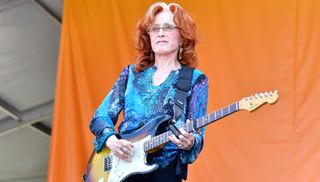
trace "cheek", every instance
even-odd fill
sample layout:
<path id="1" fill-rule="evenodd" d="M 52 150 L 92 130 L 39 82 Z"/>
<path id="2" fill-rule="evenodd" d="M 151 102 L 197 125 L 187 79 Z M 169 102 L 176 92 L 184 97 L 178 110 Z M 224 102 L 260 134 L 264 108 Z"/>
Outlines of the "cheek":
<path id="1" fill-rule="evenodd" d="M 181 40 L 180 42 L 181 37 L 180 34 L 174 34 L 173 36 L 172 34 L 171 41 L 172 39 L 171 44 L 172 46 L 176 46 L 180 44 Z"/>
<path id="2" fill-rule="evenodd" d="M 150 37 L 151 48 L 152 47 L 156 46 L 155 45 L 155 39 Z"/>

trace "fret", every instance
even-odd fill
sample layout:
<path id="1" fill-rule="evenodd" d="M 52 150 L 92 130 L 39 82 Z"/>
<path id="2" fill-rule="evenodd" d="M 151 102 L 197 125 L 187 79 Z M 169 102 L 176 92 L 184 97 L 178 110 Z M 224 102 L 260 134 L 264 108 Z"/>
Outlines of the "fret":
<path id="1" fill-rule="evenodd" d="M 233 105 L 233 112 L 237 111 L 238 110 L 237 107 L 237 103 L 236 103 L 234 104 Z"/>
<path id="2" fill-rule="evenodd" d="M 196 127 L 198 130 L 199 126 L 199 119 L 197 119 L 196 122 Z"/>
<path id="3" fill-rule="evenodd" d="M 151 143 L 151 147 L 154 148 L 154 139 L 152 137 L 150 141 Z"/>
<path id="4" fill-rule="evenodd" d="M 198 118 L 196 124 L 198 129 L 199 127 L 200 129 L 200 119 L 202 118 Z"/>
<path id="5" fill-rule="evenodd" d="M 166 133 L 164 133 L 163 136 L 163 142 L 164 144 L 167 140 L 166 137 Z"/>
<path id="6" fill-rule="evenodd" d="M 230 104 L 228 107 L 228 112 L 230 115 Z"/>
<path id="7" fill-rule="evenodd" d="M 215 112 L 216 114 L 216 119 L 219 119 L 220 117 L 219 111 Z"/>
<path id="8" fill-rule="evenodd" d="M 201 127 L 205 125 L 204 123 L 205 123 L 204 117 L 202 117 L 202 123 Z"/>
<path id="9" fill-rule="evenodd" d="M 212 118 L 212 114 L 209 114 L 209 123 L 211 123 L 215 120 L 213 119 Z"/>
<path id="10" fill-rule="evenodd" d="M 233 113 L 235 111 L 234 104 L 230 105 L 230 113 Z"/>
<path id="11" fill-rule="evenodd" d="M 169 132 L 166 132 L 165 135 L 166 140 L 168 140 L 169 136 L 168 137 Z"/>
<path id="12" fill-rule="evenodd" d="M 227 110 L 227 108 L 223 108 L 222 111 L 223 109 L 222 113 L 223 111 L 223 116 L 225 116 L 229 114 Z"/>
<path id="13" fill-rule="evenodd" d="M 205 124 L 203 125 L 207 125 L 208 123 L 208 117 L 206 116 L 204 117 L 205 121 Z"/>
<path id="14" fill-rule="evenodd" d="M 166 141 L 166 133 L 164 133 L 163 136 L 163 143 L 167 142 Z"/>
<path id="15" fill-rule="evenodd" d="M 187 124 L 185 124 L 181 127 L 186 131 L 187 131 Z"/>
<path id="16" fill-rule="evenodd" d="M 193 120 L 192 122 L 192 126 L 193 130 L 196 130 L 197 128 L 197 120 Z"/>

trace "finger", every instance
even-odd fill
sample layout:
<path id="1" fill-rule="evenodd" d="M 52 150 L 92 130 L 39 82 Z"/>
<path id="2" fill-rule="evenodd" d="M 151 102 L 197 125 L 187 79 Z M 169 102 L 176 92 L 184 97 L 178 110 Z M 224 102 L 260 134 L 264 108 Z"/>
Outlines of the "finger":
<path id="1" fill-rule="evenodd" d="M 192 134 L 187 132 L 182 128 L 180 128 L 180 129 L 181 135 L 180 134 L 179 139 L 182 134 L 182 136 L 184 136 L 185 138 L 192 139 L 193 139 L 193 135 Z"/>
<path id="2" fill-rule="evenodd" d="M 183 133 L 183 134 L 180 138 L 180 139 L 184 144 L 185 142 L 191 145 L 193 145 L 195 139 L 192 133 Z"/>
<path id="3" fill-rule="evenodd" d="M 180 130 L 181 134 L 188 138 L 193 137 L 192 133 L 190 133 L 186 132 L 183 128 L 180 128 Z"/>
<path id="4" fill-rule="evenodd" d="M 182 135 L 180 135 L 180 142 L 183 143 L 191 143 L 189 142 L 190 140 L 190 139 Z"/>
<path id="5" fill-rule="evenodd" d="M 181 134 L 186 135 L 184 134 L 189 134 L 182 128 L 180 128 L 180 130 Z"/>
<path id="6" fill-rule="evenodd" d="M 182 136 L 180 140 L 182 144 L 184 150 L 185 149 L 191 148 L 192 145 L 192 141 L 189 139 L 183 136 Z"/>
<path id="7" fill-rule="evenodd" d="M 193 139 L 194 137 L 192 133 L 190 133 L 186 132 L 182 127 L 180 130 L 180 131 L 183 136 L 189 139 Z"/>
<path id="8" fill-rule="evenodd" d="M 119 140 L 121 144 L 126 146 L 129 147 L 129 145 L 132 149 L 134 147 L 133 143 L 127 140 L 126 140 L 123 139 Z"/>
<path id="9" fill-rule="evenodd" d="M 193 146 L 193 139 L 194 141 L 193 135 L 185 132 L 185 133 L 182 134 L 184 135 L 180 135 L 180 141 L 185 148 L 189 148 L 192 144 Z M 182 132 L 184 132 L 183 129 Z"/>
<path id="10" fill-rule="evenodd" d="M 122 146 L 122 151 L 129 155 L 132 155 L 133 151 L 133 147 L 129 144 L 127 143 L 122 145 L 123 147 Z"/>
<path id="11" fill-rule="evenodd" d="M 170 141 L 171 141 L 175 144 L 179 146 L 180 145 L 182 145 L 181 141 L 174 135 L 172 135 L 169 137 Z"/>
<path id="12" fill-rule="evenodd" d="M 124 143 L 123 144 L 129 147 L 129 145 L 132 149 L 134 147 L 133 143 L 129 141 L 125 140 L 123 140 Z"/>
<path id="13" fill-rule="evenodd" d="M 123 146 L 124 149 L 125 147 L 124 152 L 127 153 L 128 155 L 132 155 L 133 151 L 133 147 L 134 147 L 133 143 L 130 142 L 126 140 L 121 139 L 120 141 L 120 145 Z"/>
<path id="14" fill-rule="evenodd" d="M 116 154 L 119 158 L 128 162 L 131 162 L 131 158 L 124 152 L 120 150 L 116 152 Z"/>
<path id="15" fill-rule="evenodd" d="M 127 156 L 131 156 L 132 154 L 132 153 L 129 149 L 124 146 L 119 149 Z"/>
<path id="16" fill-rule="evenodd" d="M 174 136 L 171 136 L 171 142 L 172 140 L 174 144 L 175 143 L 179 148 L 183 149 L 183 142 L 182 144 L 181 140 L 179 140 L 176 136 L 172 135 Z"/>

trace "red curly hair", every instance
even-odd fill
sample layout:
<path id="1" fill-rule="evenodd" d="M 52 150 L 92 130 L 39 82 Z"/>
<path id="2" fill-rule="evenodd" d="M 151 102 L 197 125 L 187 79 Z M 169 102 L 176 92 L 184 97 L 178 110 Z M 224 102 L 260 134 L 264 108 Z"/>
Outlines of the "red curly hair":
<path id="1" fill-rule="evenodd" d="M 148 28 L 153 24 L 157 15 L 158 14 L 166 9 L 173 13 L 173 19 L 175 23 L 179 28 L 182 40 L 182 51 L 180 54 L 182 58 L 177 60 L 183 65 L 195 67 L 198 62 L 195 47 L 197 40 L 196 30 L 196 26 L 193 20 L 188 14 L 179 4 L 173 3 L 167 4 L 160 2 L 161 3 L 156 3 L 150 6 L 149 10 L 147 11 L 146 16 L 139 21 L 137 25 L 136 40 L 136 49 L 138 50 L 138 54 L 136 60 L 135 71 L 139 72 L 143 71 L 154 64 L 155 61 L 148 32 Z"/>

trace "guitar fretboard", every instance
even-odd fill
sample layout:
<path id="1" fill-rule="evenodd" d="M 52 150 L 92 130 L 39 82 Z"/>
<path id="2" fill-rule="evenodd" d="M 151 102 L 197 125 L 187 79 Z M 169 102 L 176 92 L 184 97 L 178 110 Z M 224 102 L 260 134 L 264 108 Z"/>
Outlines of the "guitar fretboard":
<path id="1" fill-rule="evenodd" d="M 188 132 L 195 131 L 222 118 L 226 116 L 239 110 L 239 104 L 240 103 L 236 102 L 235 103 L 228 105 L 228 106 L 216 111 L 192 121 L 190 123 L 186 124 L 183 125 L 183 129 Z M 172 131 L 168 131 L 166 132 L 161 134 L 153 137 L 149 140 L 144 143 L 144 151 L 146 152 L 168 142 L 169 140 L 169 136 L 173 135 Z"/>

